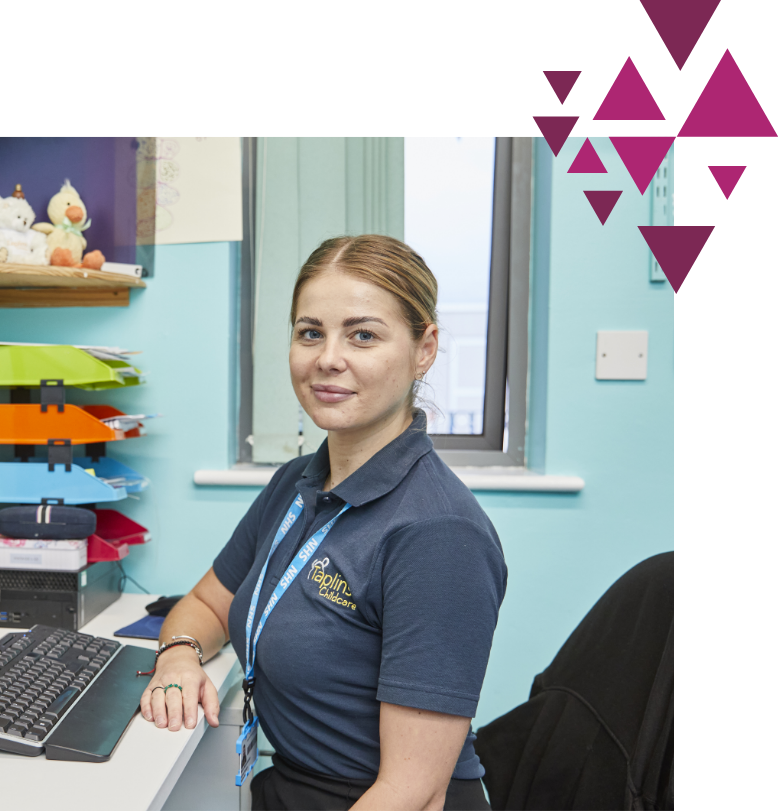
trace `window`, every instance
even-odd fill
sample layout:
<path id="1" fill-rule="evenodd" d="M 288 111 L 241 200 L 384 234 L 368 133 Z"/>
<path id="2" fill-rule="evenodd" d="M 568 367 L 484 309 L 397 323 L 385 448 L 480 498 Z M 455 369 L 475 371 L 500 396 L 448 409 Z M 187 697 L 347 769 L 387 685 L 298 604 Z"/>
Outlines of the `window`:
<path id="1" fill-rule="evenodd" d="M 273 464 L 316 449 L 324 435 L 299 409 L 286 373 L 288 328 L 286 314 L 298 266 L 322 239 L 341 233 L 386 233 L 405 240 L 420 252 L 438 278 L 442 351 L 421 394 L 438 407 L 428 409 L 430 430 L 437 450 L 450 465 L 525 465 L 525 442 L 532 142 L 530 138 L 394 139 L 364 138 L 248 139 L 244 139 L 244 241 L 241 248 L 239 320 L 237 447 L 238 462 Z M 266 381 L 274 380 L 271 397 Z"/>

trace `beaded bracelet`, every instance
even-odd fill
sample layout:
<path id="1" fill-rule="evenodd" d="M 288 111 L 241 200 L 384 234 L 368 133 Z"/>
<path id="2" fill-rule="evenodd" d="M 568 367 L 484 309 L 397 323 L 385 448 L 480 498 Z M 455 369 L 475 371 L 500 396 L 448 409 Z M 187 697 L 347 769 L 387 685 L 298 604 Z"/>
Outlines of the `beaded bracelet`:
<path id="1" fill-rule="evenodd" d="M 156 651 L 154 667 L 149 672 L 136 671 L 136 676 L 147 675 L 152 675 L 156 672 L 157 661 L 160 655 L 167 650 L 173 647 L 184 645 L 188 646 L 194 649 L 198 655 L 201 666 L 202 666 L 203 654 L 199 646 L 193 642 L 184 639 L 180 639 L 169 643 L 165 643 Z"/>

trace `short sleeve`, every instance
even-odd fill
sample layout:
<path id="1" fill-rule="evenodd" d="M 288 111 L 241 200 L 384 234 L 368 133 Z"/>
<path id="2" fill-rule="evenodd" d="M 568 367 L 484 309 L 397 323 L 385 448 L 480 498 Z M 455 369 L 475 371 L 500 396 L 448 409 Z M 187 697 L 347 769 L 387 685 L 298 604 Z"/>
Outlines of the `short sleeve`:
<path id="1" fill-rule="evenodd" d="M 468 519 L 451 515 L 417 522 L 396 532 L 386 541 L 374 575 L 381 578 L 382 597 L 382 653 L 377 697 L 380 701 L 468 717 L 475 716 L 499 611 L 505 593 L 507 570 L 497 537 Z"/>
<path id="2" fill-rule="evenodd" d="M 255 500 L 234 531 L 230 539 L 214 560 L 213 568 L 218 580 L 234 595 L 253 566 L 255 560 L 257 539 L 260 519 L 268 498 L 269 487 L 266 487 Z"/>

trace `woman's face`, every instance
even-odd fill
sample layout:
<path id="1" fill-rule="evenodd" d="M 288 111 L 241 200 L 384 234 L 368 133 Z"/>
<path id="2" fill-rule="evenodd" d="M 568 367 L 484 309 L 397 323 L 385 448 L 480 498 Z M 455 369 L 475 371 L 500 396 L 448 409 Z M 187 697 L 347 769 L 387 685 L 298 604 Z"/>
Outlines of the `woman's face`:
<path id="1" fill-rule="evenodd" d="M 394 297 L 381 288 L 336 270 L 320 271 L 300 292 L 289 358 L 292 383 L 300 403 L 317 426 L 328 431 L 361 431 L 384 426 L 395 420 L 406 420 L 409 391 L 417 374 L 426 371 L 433 362 L 437 348 L 437 327 L 430 325 L 419 342 L 415 341 Z"/>

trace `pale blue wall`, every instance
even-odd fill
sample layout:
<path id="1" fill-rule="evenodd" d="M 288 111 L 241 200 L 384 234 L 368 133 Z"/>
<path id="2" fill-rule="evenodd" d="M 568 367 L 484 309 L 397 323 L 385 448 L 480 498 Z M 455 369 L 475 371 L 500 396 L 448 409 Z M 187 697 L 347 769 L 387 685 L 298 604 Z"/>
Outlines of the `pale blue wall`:
<path id="1" fill-rule="evenodd" d="M 594 141 L 610 174 L 585 176 L 565 174 L 582 140 L 574 138 L 552 162 L 551 248 L 548 299 L 548 370 L 546 397 L 545 469 L 548 473 L 580 475 L 587 485 L 579 495 L 477 494 L 502 539 L 509 570 L 509 586 L 494 644 L 476 725 L 484 724 L 526 698 L 534 674 L 544 668 L 581 617 L 615 578 L 644 557 L 673 547 L 673 295 L 668 284 L 649 284 L 647 249 L 635 225 L 648 222 L 648 197 L 642 198 L 606 141 Z M 77 393 L 70 402 L 111 402 L 126 411 L 159 410 L 165 417 L 148 423 L 148 437 L 119 444 L 111 454 L 152 478 L 152 487 L 137 501 L 124 502 L 120 508 L 150 528 L 154 542 L 131 551 L 126 570 L 150 591 L 170 594 L 186 590 L 206 569 L 256 494 L 252 488 L 197 487 L 191 482 L 195 469 L 229 467 L 230 370 L 233 344 L 231 281 L 236 259 L 233 246 L 217 243 L 158 247 L 155 274 L 145 291 L 133 292 L 129 308 L 0 310 L 0 340 L 119 345 L 144 350 L 137 363 L 150 376 L 146 387 L 106 393 Z M 646 382 L 599 382 L 594 380 L 595 336 L 598 329 L 647 329 L 649 333 L 649 374 Z M 606 226 L 600 226 L 581 189 L 614 188 L 625 190 Z M 464 573 L 461 599 L 478 601 Z M 536 426 L 544 423 L 536 407 Z M 545 324 L 536 314 L 535 327 Z"/>

